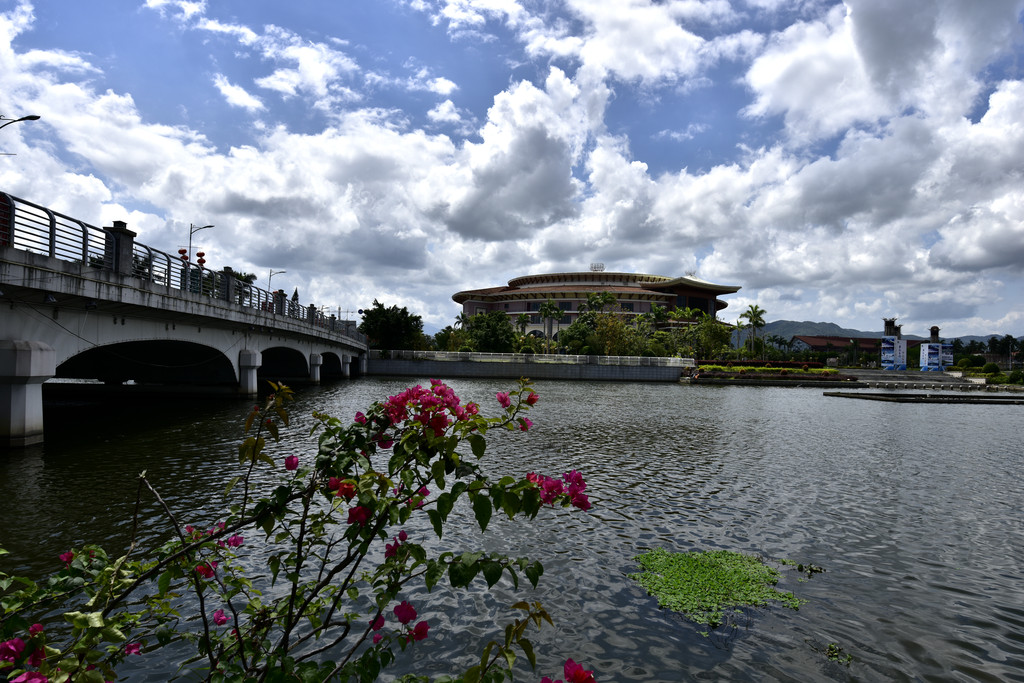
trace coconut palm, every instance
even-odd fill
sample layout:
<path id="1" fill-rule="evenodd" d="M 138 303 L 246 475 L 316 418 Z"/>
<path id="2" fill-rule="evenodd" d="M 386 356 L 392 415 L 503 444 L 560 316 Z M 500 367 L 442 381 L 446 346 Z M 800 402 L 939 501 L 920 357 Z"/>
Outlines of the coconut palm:
<path id="1" fill-rule="evenodd" d="M 562 311 L 554 300 L 549 298 L 539 306 L 539 313 L 542 319 L 546 321 L 549 320 L 553 321 L 558 320 L 562 317 Z M 547 341 L 548 352 L 550 352 L 550 343 L 552 335 L 552 325 L 549 323 L 545 325 Z"/>
<path id="2" fill-rule="evenodd" d="M 750 342 L 751 348 L 751 355 L 754 356 L 754 341 L 756 340 L 758 330 L 764 327 L 766 323 L 764 318 L 766 311 L 755 304 L 751 304 L 746 311 L 740 314 L 739 319 L 746 319 L 751 331 Z"/>

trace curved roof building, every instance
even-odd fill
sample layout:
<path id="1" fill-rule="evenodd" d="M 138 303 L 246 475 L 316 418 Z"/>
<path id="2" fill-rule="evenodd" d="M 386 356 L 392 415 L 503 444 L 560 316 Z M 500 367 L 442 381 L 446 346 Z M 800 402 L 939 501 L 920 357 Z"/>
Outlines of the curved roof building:
<path id="1" fill-rule="evenodd" d="M 453 295 L 453 300 L 462 305 L 464 314 L 468 316 L 495 311 L 503 311 L 514 318 L 523 313 L 530 314 L 533 326 L 541 323 L 538 311 L 542 303 L 549 299 L 554 300 L 564 312 L 560 324 L 570 324 L 579 312 L 579 304 L 586 302 L 588 295 L 606 292 L 614 295 L 621 312 L 637 315 L 651 311 L 653 304 L 669 309 L 690 307 L 714 315 L 728 305 L 717 296 L 738 292 L 739 286 L 714 284 L 692 276 L 672 277 L 657 275 L 605 272 L 599 268 L 584 272 L 555 273 L 520 276 L 511 280 L 504 286 L 461 291 Z"/>

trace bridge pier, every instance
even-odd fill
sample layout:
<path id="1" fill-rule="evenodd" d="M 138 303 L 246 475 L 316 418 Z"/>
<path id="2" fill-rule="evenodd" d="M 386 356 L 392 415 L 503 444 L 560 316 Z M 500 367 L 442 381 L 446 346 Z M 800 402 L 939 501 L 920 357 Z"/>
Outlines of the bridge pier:
<path id="1" fill-rule="evenodd" d="M 0 447 L 23 447 L 43 442 L 43 416 L 42 383 L 56 373 L 56 355 L 53 348 L 42 342 L 15 340 L 0 340 Z"/>
<path id="2" fill-rule="evenodd" d="M 352 356 L 343 354 L 341 356 L 341 365 L 342 377 L 345 379 L 349 379 L 351 376 L 351 366 Z"/>
<path id="3" fill-rule="evenodd" d="M 239 395 L 254 397 L 258 395 L 258 370 L 262 364 L 262 354 L 257 351 L 244 349 L 239 352 Z"/>
<path id="4" fill-rule="evenodd" d="M 321 367 L 323 363 L 323 358 L 321 354 L 311 353 L 309 357 L 309 364 L 310 372 L 309 379 L 312 384 L 320 384 L 321 378 Z"/>

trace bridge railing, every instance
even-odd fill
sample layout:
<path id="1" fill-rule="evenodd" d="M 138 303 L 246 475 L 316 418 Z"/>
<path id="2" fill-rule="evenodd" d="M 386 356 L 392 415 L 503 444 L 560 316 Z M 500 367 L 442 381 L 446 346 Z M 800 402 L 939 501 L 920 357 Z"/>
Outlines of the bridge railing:
<path id="1" fill-rule="evenodd" d="M 135 241 L 134 235 L 123 222 L 115 221 L 112 227 L 104 228 L 93 226 L 23 199 L 0 192 L 0 247 L 9 247 L 135 277 L 166 288 L 227 301 L 239 306 L 294 319 L 325 330 L 338 332 L 365 341 L 365 336 L 356 331 L 356 323 L 325 314 L 323 308 L 288 299 L 283 290 L 271 292 L 240 278 L 229 268 L 217 271 Z"/>

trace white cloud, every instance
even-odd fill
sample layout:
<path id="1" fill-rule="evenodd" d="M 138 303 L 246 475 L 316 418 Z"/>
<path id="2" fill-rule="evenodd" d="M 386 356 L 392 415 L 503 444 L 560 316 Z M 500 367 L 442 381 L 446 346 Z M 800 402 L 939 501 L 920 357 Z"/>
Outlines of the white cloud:
<path id="1" fill-rule="evenodd" d="M 214 84 L 224 97 L 227 102 L 232 106 L 254 111 L 265 109 L 263 103 L 256 97 L 247 92 L 244 88 L 230 83 L 228 79 L 222 74 L 216 74 L 214 77 Z"/>

